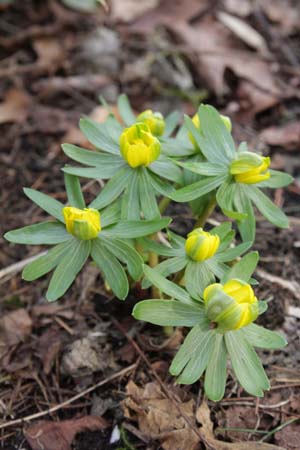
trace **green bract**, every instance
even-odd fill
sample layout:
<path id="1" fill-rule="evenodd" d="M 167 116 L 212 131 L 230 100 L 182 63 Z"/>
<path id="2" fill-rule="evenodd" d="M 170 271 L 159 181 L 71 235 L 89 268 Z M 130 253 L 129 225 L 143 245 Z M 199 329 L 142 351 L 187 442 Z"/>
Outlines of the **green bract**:
<path id="1" fill-rule="evenodd" d="M 250 394 L 261 397 L 264 390 L 269 390 L 270 384 L 260 360 L 253 347 L 269 349 L 283 348 L 286 344 L 285 339 L 279 334 L 266 329 L 253 323 L 238 330 L 225 332 L 213 327 L 208 318 L 202 300 L 194 300 L 186 290 L 167 280 L 154 269 L 144 266 L 145 276 L 158 288 L 171 299 L 153 299 L 142 301 L 134 307 L 133 316 L 137 319 L 161 326 L 184 326 L 192 328 L 175 357 L 170 368 L 171 374 L 178 377 L 177 382 L 181 384 L 190 384 L 196 382 L 205 371 L 204 384 L 205 392 L 208 398 L 214 401 L 219 401 L 224 395 L 227 372 L 227 361 L 229 357 L 234 372 L 242 387 Z M 233 273 L 228 273 L 226 277 L 233 278 Z M 242 268 L 235 273 L 242 274 Z M 248 282 L 250 277 L 248 271 L 248 279 L 243 279 Z"/>
<path id="2" fill-rule="evenodd" d="M 260 188 L 277 188 L 285 186 L 291 183 L 292 179 L 290 175 L 278 171 L 270 170 L 270 179 L 254 184 L 247 184 L 236 182 L 231 171 L 232 163 L 239 159 L 240 155 L 248 151 L 246 143 L 242 143 L 237 150 L 231 135 L 217 111 L 211 106 L 201 105 L 198 112 L 201 124 L 201 130 L 197 129 L 189 117 L 185 117 L 185 124 L 187 129 L 193 136 L 206 161 L 186 162 L 177 163 L 182 167 L 202 176 L 200 180 L 181 188 L 171 195 L 172 199 L 179 202 L 184 202 L 198 199 L 213 191 L 216 191 L 216 200 L 225 215 L 233 219 L 237 220 L 240 233 L 244 241 L 253 241 L 255 236 L 255 219 L 252 202 L 265 218 L 277 226 L 283 228 L 288 227 L 288 220 L 284 213 L 262 192 Z"/>
<path id="3" fill-rule="evenodd" d="M 89 240 L 80 240 L 67 232 L 62 212 L 65 205 L 50 197 L 33 189 L 24 189 L 25 194 L 34 202 L 57 220 L 38 223 L 8 232 L 4 237 L 10 242 L 35 245 L 45 244 L 54 245 L 52 249 L 26 266 L 22 275 L 25 280 L 30 281 L 37 279 L 51 271 L 54 270 L 47 292 L 46 296 L 49 301 L 57 300 L 66 292 L 90 256 L 99 268 L 116 296 L 120 299 L 126 299 L 129 287 L 127 276 L 121 263 L 125 264 L 129 273 L 134 280 L 139 279 L 142 273 L 142 259 L 135 249 L 124 239 L 135 238 L 151 234 L 167 226 L 171 222 L 168 218 L 146 221 L 133 221 L 119 220 L 120 214 L 120 205 L 117 203 L 100 211 L 102 229 L 99 233 L 97 238 Z M 86 207 L 78 178 L 74 176 L 66 174 L 65 179 L 69 205 L 82 209 Z"/>
<path id="4" fill-rule="evenodd" d="M 251 245 L 250 241 L 234 247 L 229 248 L 235 234 L 231 227 L 231 223 L 225 222 L 221 225 L 213 228 L 209 233 L 218 235 L 220 239 L 220 245 L 216 253 L 210 258 L 201 262 L 193 261 L 186 253 L 185 246 L 186 240 L 172 232 L 169 232 L 170 242 L 170 247 L 158 243 L 146 238 L 140 240 L 146 248 L 160 255 L 170 257 L 157 265 L 155 269 L 162 275 L 166 277 L 177 272 L 184 271 L 182 275 L 182 281 L 193 298 L 200 299 L 205 288 L 210 284 L 215 282 L 216 278 L 223 279 L 230 269 L 225 263 L 232 261 L 247 251 Z M 144 288 L 149 287 L 150 281 L 146 279 L 143 283 Z M 253 259 L 258 260 L 256 252 Z"/>

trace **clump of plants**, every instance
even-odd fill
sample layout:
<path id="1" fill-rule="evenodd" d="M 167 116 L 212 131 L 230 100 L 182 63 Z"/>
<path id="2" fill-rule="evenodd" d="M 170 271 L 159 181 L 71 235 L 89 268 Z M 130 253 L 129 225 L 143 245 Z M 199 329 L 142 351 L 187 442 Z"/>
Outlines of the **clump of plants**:
<path id="1" fill-rule="evenodd" d="M 80 120 L 80 128 L 95 150 L 88 150 L 68 143 L 62 146 L 64 152 L 74 163 L 63 168 L 68 204 L 64 204 L 34 189 L 24 189 L 25 195 L 50 215 L 49 220 L 5 233 L 5 238 L 12 243 L 51 246 L 48 252 L 26 266 L 22 275 L 25 280 L 32 281 L 53 271 L 46 295 L 49 301 L 57 300 L 64 295 L 88 260 L 92 260 L 118 299 L 125 300 L 131 287 L 138 281 L 152 293 L 153 297 L 135 304 L 133 315 L 136 319 L 165 327 L 186 327 L 191 328 L 170 367 L 171 374 L 177 377 L 177 383 L 188 384 L 194 383 L 204 374 L 204 389 L 208 398 L 217 402 L 223 397 L 226 383 L 228 358 L 237 379 L 247 392 L 259 397 L 271 387 L 255 348 L 274 349 L 284 347 L 287 343 L 281 335 L 254 323 L 258 316 L 267 310 L 267 301 L 255 297 L 256 280 L 252 277 L 259 260 L 259 254 L 250 250 L 255 238 L 255 206 L 268 221 L 281 228 L 289 227 L 287 217 L 263 191 L 267 188 L 285 187 L 293 180 L 288 174 L 270 169 L 270 159 L 249 150 L 245 141 L 236 147 L 231 134 L 231 121 L 209 105 L 201 105 L 193 118 L 185 117 L 184 124 L 180 126 L 177 111 L 164 118 L 160 113 L 147 110 L 135 116 L 126 96 L 122 95 L 117 101 L 121 122 L 111 112 L 104 123 L 98 123 L 89 118 Z M 171 200 L 175 202 L 188 202 L 196 221 L 195 226 L 184 238 L 169 228 L 173 218 L 162 216 Z M 100 179 L 107 180 L 98 195 L 87 206 L 81 190 L 80 178 Z M 217 205 L 228 219 L 212 228 L 207 221 Z"/>

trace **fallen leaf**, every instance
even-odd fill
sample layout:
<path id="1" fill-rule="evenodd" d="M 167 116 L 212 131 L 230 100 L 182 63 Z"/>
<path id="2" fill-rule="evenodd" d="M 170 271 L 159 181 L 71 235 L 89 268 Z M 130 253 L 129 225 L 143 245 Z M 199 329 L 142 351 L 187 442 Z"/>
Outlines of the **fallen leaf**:
<path id="1" fill-rule="evenodd" d="M 28 313 L 25 309 L 21 308 L 6 314 L 0 319 L 0 346 L 11 347 L 16 345 L 23 341 L 31 334 L 32 326 L 32 321 Z"/>
<path id="2" fill-rule="evenodd" d="M 270 21 L 280 24 L 280 32 L 285 36 L 289 35 L 299 29 L 300 19 L 300 11 L 297 3 L 292 0 L 285 0 L 284 2 L 281 0 L 269 0 L 260 2 L 260 5 L 266 15 Z"/>
<path id="3" fill-rule="evenodd" d="M 198 450 L 199 446 L 199 438 L 179 413 L 173 402 L 163 394 L 158 384 L 154 383 L 149 383 L 142 387 L 138 387 L 132 380 L 126 386 L 127 397 L 123 403 L 126 417 L 137 421 L 141 432 L 146 438 L 160 440 L 162 449 L 167 450 Z M 180 407 L 183 413 L 194 423 L 194 400 L 191 400 L 180 403 Z"/>
<path id="4" fill-rule="evenodd" d="M 196 413 L 197 420 L 202 426 L 200 429 L 200 433 L 202 434 L 205 441 L 215 450 L 287 450 L 282 447 L 270 444 L 266 444 L 259 442 L 241 442 L 233 443 L 225 442 L 218 440 L 214 438 L 213 429 L 213 424 L 210 418 L 210 411 L 207 402 L 203 401 Z"/>
<path id="5" fill-rule="evenodd" d="M 12 88 L 6 92 L 4 100 L 0 105 L 0 123 L 14 122 L 15 123 L 21 123 L 25 121 L 29 113 L 29 108 L 31 104 L 31 98 L 24 90 L 16 88 Z"/>
<path id="6" fill-rule="evenodd" d="M 138 2 L 135 0 L 110 0 L 111 10 L 111 16 L 113 20 L 125 22 L 127 23 L 132 21 L 140 16 L 153 9 L 156 8 L 159 3 L 159 0 L 139 0 Z"/>
<path id="7" fill-rule="evenodd" d="M 279 146 L 284 148 L 290 150 L 300 149 L 300 121 L 294 121 L 282 126 L 272 126 L 267 128 L 260 133 L 260 139 L 266 144 L 274 146 Z"/>
<path id="8" fill-rule="evenodd" d="M 38 344 L 38 353 L 43 363 L 43 370 L 46 375 L 50 373 L 52 366 L 53 362 L 60 351 L 62 345 L 63 337 L 63 333 L 56 327 L 54 328 L 48 328 L 42 335 L 39 339 Z"/>
<path id="9" fill-rule="evenodd" d="M 33 450 L 71 450 L 71 444 L 77 433 L 85 431 L 93 431 L 106 429 L 108 425 L 104 418 L 93 416 L 86 416 L 79 419 L 60 421 L 62 422 L 42 421 L 38 422 L 28 427 L 24 432 L 27 441 Z"/>
<path id="10" fill-rule="evenodd" d="M 48 67 L 52 70 L 59 63 L 63 62 L 65 56 L 64 47 L 60 39 L 52 37 L 39 37 L 33 40 L 33 47 L 38 57 L 38 65 Z"/>

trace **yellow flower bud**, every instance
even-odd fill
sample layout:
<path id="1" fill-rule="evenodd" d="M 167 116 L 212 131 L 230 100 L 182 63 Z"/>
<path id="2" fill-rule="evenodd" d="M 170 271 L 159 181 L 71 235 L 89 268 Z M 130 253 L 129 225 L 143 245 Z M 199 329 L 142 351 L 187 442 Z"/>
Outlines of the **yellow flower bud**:
<path id="1" fill-rule="evenodd" d="M 66 225 L 66 230 L 77 238 L 83 240 L 88 240 L 96 238 L 101 230 L 100 214 L 99 211 L 91 208 L 87 208 L 81 209 L 74 207 L 68 207 L 63 207 L 63 213 Z"/>
<path id="2" fill-rule="evenodd" d="M 215 254 L 219 247 L 220 243 L 220 239 L 218 235 L 214 235 L 204 231 L 202 228 L 197 228 L 188 234 L 187 239 L 185 243 L 185 249 L 188 256 L 195 261 L 199 261 L 198 262 L 206 260 L 210 258 Z"/>
<path id="3" fill-rule="evenodd" d="M 224 331 L 235 330 L 248 325 L 256 319 L 258 315 L 258 301 L 251 286 L 247 283 L 236 279 L 232 279 L 223 285 L 217 283 L 209 285 L 204 291 L 203 296 L 207 315 L 210 320 L 217 323 L 219 328 Z"/>
<path id="4" fill-rule="evenodd" d="M 160 136 L 163 135 L 165 128 L 165 122 L 163 117 L 161 113 L 159 112 L 154 112 L 150 109 L 148 109 L 141 113 L 137 116 L 137 122 L 139 122 L 147 124 L 152 134 L 156 136 Z"/>
<path id="5" fill-rule="evenodd" d="M 219 114 L 222 120 L 229 132 L 231 132 L 232 128 L 232 124 L 230 118 L 227 116 Z M 198 113 L 197 113 L 193 116 L 192 120 L 196 128 L 200 129 L 200 121 Z M 193 145 L 193 146 L 197 146 L 197 144 L 192 134 L 190 132 L 188 135 L 190 140 Z"/>
<path id="6" fill-rule="evenodd" d="M 132 168 L 149 165 L 159 157 L 161 145 L 157 138 L 151 134 L 150 130 L 147 124 L 143 123 L 137 123 L 128 128 L 123 131 L 120 137 L 120 149 L 123 157 Z"/>
<path id="7" fill-rule="evenodd" d="M 240 152 L 238 159 L 232 162 L 230 168 L 230 172 L 234 177 L 235 181 L 239 183 L 252 184 L 258 183 L 262 181 L 266 180 L 270 178 L 270 173 L 268 169 L 270 165 L 270 158 L 259 155 L 254 153 L 248 152 Z"/>

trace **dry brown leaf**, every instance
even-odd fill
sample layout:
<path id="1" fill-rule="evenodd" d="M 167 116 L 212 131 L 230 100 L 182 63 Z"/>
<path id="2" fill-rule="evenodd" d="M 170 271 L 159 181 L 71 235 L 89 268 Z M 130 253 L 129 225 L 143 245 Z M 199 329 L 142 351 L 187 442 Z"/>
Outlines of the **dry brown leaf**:
<path id="1" fill-rule="evenodd" d="M 260 139 L 266 144 L 274 146 L 280 146 L 288 150 L 300 149 L 300 121 L 294 121 L 282 126 L 275 126 L 269 127 L 264 130 L 260 133 Z"/>
<path id="2" fill-rule="evenodd" d="M 282 447 L 270 444 L 266 444 L 258 442 L 244 442 L 230 443 L 221 441 L 214 438 L 213 430 L 213 426 L 212 422 L 210 418 L 210 411 L 206 401 L 203 401 L 197 411 L 196 416 L 197 420 L 202 426 L 200 432 L 203 436 L 206 442 L 215 450 L 287 450 Z"/>
<path id="3" fill-rule="evenodd" d="M 76 434 L 85 431 L 89 431 L 104 430 L 108 425 L 104 418 L 93 416 L 86 416 L 79 419 L 62 421 L 61 422 L 43 421 L 38 422 L 28 427 L 24 432 L 27 441 L 33 450 L 71 450 L 71 445 Z"/>
<path id="4" fill-rule="evenodd" d="M 56 328 L 47 328 L 46 330 L 39 339 L 38 344 L 38 352 L 39 356 L 43 362 L 43 370 L 45 374 L 49 374 L 51 370 L 53 362 L 61 349 L 63 337 L 63 333 L 59 329 L 55 327 Z"/>
<path id="5" fill-rule="evenodd" d="M 111 15 L 114 20 L 118 20 L 123 22 L 127 22 L 127 23 L 132 21 L 138 17 L 157 7 L 159 3 L 159 0 L 138 0 L 140 1 L 132 0 L 110 0 L 111 10 Z"/>
<path id="6" fill-rule="evenodd" d="M 260 1 L 260 6 L 270 21 L 280 24 L 280 32 L 284 35 L 288 35 L 292 33 L 300 28 L 300 11 L 298 3 L 292 0 L 269 0 L 267 1 Z"/>
<path id="7" fill-rule="evenodd" d="M 64 48 L 62 44 L 60 39 L 52 37 L 39 37 L 33 41 L 33 47 L 37 54 L 38 58 L 38 63 L 40 66 L 52 68 L 63 61 L 65 56 Z"/>
<path id="8" fill-rule="evenodd" d="M 248 45 L 264 54 L 268 53 L 267 45 L 263 36 L 247 23 L 245 21 L 224 12 L 220 11 L 217 15 L 218 20 L 222 23 L 239 38 Z"/>
<path id="9" fill-rule="evenodd" d="M 140 388 L 131 380 L 127 386 L 127 397 L 123 404 L 125 411 L 125 417 L 132 419 L 137 420 L 141 432 L 146 438 L 153 439 L 158 439 L 161 443 L 163 450 L 199 450 L 199 438 L 193 430 L 188 425 L 184 419 L 179 413 L 173 402 L 163 394 L 160 387 L 155 383 L 149 383 Z M 192 399 L 181 403 L 180 407 L 183 413 L 193 422 L 194 420 L 194 402 Z"/>
<path id="10" fill-rule="evenodd" d="M 26 310 L 22 308 L 16 310 L 6 314 L 0 319 L 0 345 L 4 345 L 5 347 L 9 347 L 14 346 L 22 342 L 30 335 L 32 328 L 32 321 Z"/>
<path id="11" fill-rule="evenodd" d="M 21 123 L 25 121 L 29 113 L 29 108 L 31 104 L 31 98 L 23 89 L 13 88 L 8 90 L 5 96 L 4 100 L 0 105 L 0 123 L 12 122 L 17 123 Z"/>

